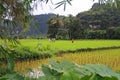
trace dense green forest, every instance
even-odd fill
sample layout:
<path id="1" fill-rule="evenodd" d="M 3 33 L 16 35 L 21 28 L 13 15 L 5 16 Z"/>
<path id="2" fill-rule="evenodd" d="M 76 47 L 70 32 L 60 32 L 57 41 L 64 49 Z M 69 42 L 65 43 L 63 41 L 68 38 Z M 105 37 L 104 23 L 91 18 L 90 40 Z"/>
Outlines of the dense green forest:
<path id="1" fill-rule="evenodd" d="M 112 7 L 108 6 L 104 4 L 101 5 L 97 3 L 95 3 L 89 11 L 82 12 L 78 14 L 78 15 L 74 17 L 75 16 L 70 15 L 67 17 L 59 16 L 59 17 L 57 16 L 56 18 L 54 17 L 51 19 L 51 24 L 50 22 L 49 25 L 48 35 L 51 35 L 48 37 L 55 37 L 59 39 L 69 39 L 73 38 L 78 39 L 120 39 L 120 14 L 119 16 L 120 12 L 120 8 Z M 54 23 L 52 23 L 53 21 L 57 21 Z M 62 24 L 60 23 L 61 21 L 62 23 Z"/>
<path id="2" fill-rule="evenodd" d="M 103 4 L 103 6 L 96 3 L 97 4 L 94 4 L 92 8 L 91 9 L 91 10 L 81 13 L 80 12 L 77 16 L 80 20 L 82 25 L 83 25 L 86 30 L 87 28 L 86 34 L 85 34 L 87 38 L 98 38 L 102 39 L 100 38 L 107 39 L 120 39 L 120 15 L 119 16 L 120 12 L 120 8 L 108 7 L 107 6 Z"/>

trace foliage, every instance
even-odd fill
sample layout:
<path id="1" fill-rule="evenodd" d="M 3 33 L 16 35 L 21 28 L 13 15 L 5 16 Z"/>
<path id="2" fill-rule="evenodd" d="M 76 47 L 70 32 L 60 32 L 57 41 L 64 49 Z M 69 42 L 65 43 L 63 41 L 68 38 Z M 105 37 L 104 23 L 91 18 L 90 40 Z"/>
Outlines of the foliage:
<path id="1" fill-rule="evenodd" d="M 57 16 L 54 16 L 47 21 L 47 23 L 49 26 L 48 25 L 48 30 L 47 35 L 48 33 L 48 38 L 56 38 L 58 31 L 60 27 L 60 20 L 58 19 L 60 19 L 59 15 L 55 15 Z"/>
<path id="2" fill-rule="evenodd" d="M 69 15 L 69 17 L 58 16 L 55 18 L 56 17 L 51 18 L 48 22 L 49 26 L 48 31 L 48 36 L 55 37 L 61 39 L 73 39 L 71 38 L 80 39 L 120 39 L 119 32 L 117 31 L 117 27 L 118 29 L 120 25 L 119 20 L 120 22 L 119 18 L 120 19 L 119 13 L 120 15 L 119 7 L 115 8 L 117 7 L 112 7 L 107 4 L 108 5 L 104 4 L 95 3 L 92 8 L 88 11 L 87 11 L 80 13 L 75 17 L 74 17 L 71 15 Z M 61 21 L 62 25 L 60 23 Z M 56 23 L 58 22 L 59 24 Z M 110 33 L 111 32 L 113 33 Z"/>
<path id="3" fill-rule="evenodd" d="M 13 52 L 14 54 L 14 49 L 16 45 L 16 44 L 20 43 L 11 35 L 16 34 L 20 33 L 17 31 L 17 27 L 21 27 L 18 25 L 21 25 L 25 27 L 29 25 L 28 24 L 30 17 L 30 13 L 29 11 L 31 10 L 31 6 L 30 5 L 31 1 L 23 0 L 24 1 L 16 0 L 1 0 L 0 3 L 0 38 L 3 42 L 2 44 L 1 42 L 0 49 L 1 52 L 0 53 L 3 57 L 5 62 L 6 62 L 6 66 L 7 65 L 10 72 L 12 72 L 14 69 L 14 60 L 13 62 L 14 57 Z"/>
<path id="4" fill-rule="evenodd" d="M 1 77 L 0 76 L 0 80 L 25 80 L 25 77 L 19 74 L 15 73 L 7 73 L 7 74 Z"/>
<path id="5" fill-rule="evenodd" d="M 25 80 L 29 79 L 30 80 L 97 80 L 95 79 L 100 80 L 120 80 L 120 74 L 114 71 L 110 68 L 104 65 L 98 64 L 92 64 L 78 65 L 74 63 L 64 60 L 60 62 L 56 61 L 58 62 L 51 60 L 49 60 L 50 64 L 51 65 L 42 65 L 42 71 L 44 74 L 44 75 L 39 77 L 38 79 L 36 78 L 37 79 L 33 78 L 26 78 L 26 77 L 22 75 L 17 73 L 7 74 L 1 77 L 0 76 L 0 80 Z"/>
<path id="6" fill-rule="evenodd" d="M 73 38 L 78 39 L 82 39 L 84 34 L 84 31 L 82 26 L 81 28 L 81 24 L 79 20 L 79 19 L 76 18 L 71 15 L 68 17 L 59 16 L 55 17 L 57 18 L 53 17 L 48 21 L 49 26 L 47 35 L 48 34 L 50 36 L 47 36 L 51 38 L 54 37 L 61 39 L 72 39 Z"/>
<path id="7" fill-rule="evenodd" d="M 119 8 L 117 8 L 105 7 L 105 9 L 101 8 L 101 4 L 96 10 L 92 9 L 88 11 L 81 13 L 80 13 L 76 16 L 80 19 L 83 26 L 88 28 L 95 29 L 106 29 L 110 27 L 118 27 L 120 25 L 118 21 L 119 21 L 119 18 L 120 16 L 118 15 L 120 11 L 119 12 Z"/>
<path id="8" fill-rule="evenodd" d="M 120 33 L 120 27 L 115 27 L 117 28 L 114 27 L 112 27 L 106 30 L 107 31 L 106 35 L 108 35 L 105 37 L 113 39 L 117 38 L 115 39 L 120 39 L 120 35 L 119 37 Z"/>
<path id="9" fill-rule="evenodd" d="M 89 39 L 102 39 L 100 38 L 105 39 L 119 39 L 119 31 L 118 33 L 117 28 L 119 28 L 120 25 L 119 20 L 120 22 L 119 18 L 120 20 L 119 16 L 120 17 L 118 14 L 120 14 L 119 11 L 120 13 L 119 9 L 120 9 L 119 7 L 115 8 L 117 7 L 111 7 L 108 5 L 104 4 L 100 5 L 99 3 L 95 3 L 92 8 L 88 11 L 83 12 L 78 14 L 76 17 L 79 18 L 80 22 L 81 20 L 81 24 L 86 33 L 83 35 L 87 37 L 83 37 Z"/>
<path id="10" fill-rule="evenodd" d="M 110 68 L 105 66 L 106 65 L 94 64 L 90 64 L 82 65 L 80 66 L 71 62 L 64 60 L 60 62 L 56 62 L 52 60 L 48 61 L 50 62 L 50 65 L 44 65 L 42 66 L 42 70 L 44 74 L 44 78 L 43 76 L 38 79 L 45 80 L 49 80 L 47 79 L 52 80 L 95 80 L 95 79 L 99 80 L 103 79 L 101 80 L 118 80 L 120 79 L 119 75 L 120 77 L 120 74 L 119 74 L 115 72 Z"/>
<path id="11" fill-rule="evenodd" d="M 85 37 L 88 39 L 106 39 L 106 34 L 107 34 L 106 30 L 86 30 L 86 31 L 85 35 L 86 33 Z"/>
<path id="12" fill-rule="evenodd" d="M 81 25 L 80 21 L 76 18 L 70 19 L 70 22 L 68 24 L 68 29 L 67 27 L 70 39 L 74 38 L 75 39 L 82 39 L 84 34 L 83 26 L 82 28 Z"/>

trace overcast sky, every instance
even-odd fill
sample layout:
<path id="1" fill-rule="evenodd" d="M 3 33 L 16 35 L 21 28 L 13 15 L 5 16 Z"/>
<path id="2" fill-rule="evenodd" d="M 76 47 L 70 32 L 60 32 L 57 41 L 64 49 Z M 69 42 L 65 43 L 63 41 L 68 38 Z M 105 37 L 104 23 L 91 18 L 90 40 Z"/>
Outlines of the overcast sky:
<path id="1" fill-rule="evenodd" d="M 55 7 L 55 5 L 53 5 L 54 4 L 62 0 L 52 0 L 53 3 L 52 5 L 51 3 L 50 1 L 48 4 L 46 4 L 39 2 L 36 9 L 34 9 L 33 14 L 35 15 L 44 14 L 53 13 L 61 15 L 66 15 L 66 16 L 70 14 L 74 15 L 74 16 L 78 14 L 80 12 L 86 11 L 90 9 L 92 7 L 93 3 L 93 1 L 91 0 L 72 0 L 71 4 L 72 2 L 72 6 L 68 4 L 67 5 L 65 12 L 62 5 L 61 7 L 60 7 L 56 9 L 54 9 Z"/>

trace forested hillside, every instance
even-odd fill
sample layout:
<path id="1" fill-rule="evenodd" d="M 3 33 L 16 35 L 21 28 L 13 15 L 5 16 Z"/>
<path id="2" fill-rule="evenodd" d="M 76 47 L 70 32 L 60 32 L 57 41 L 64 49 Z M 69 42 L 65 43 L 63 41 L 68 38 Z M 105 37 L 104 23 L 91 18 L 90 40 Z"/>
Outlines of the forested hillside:
<path id="1" fill-rule="evenodd" d="M 120 8 L 113 7 L 107 6 L 103 4 L 104 5 L 101 5 L 97 3 L 95 3 L 89 11 L 83 12 L 78 14 L 77 17 L 78 18 L 81 20 L 81 24 L 85 27 L 89 27 L 94 26 L 95 28 L 95 26 L 100 29 L 106 29 L 110 27 L 116 27 L 120 26 L 120 14 L 119 16 L 120 12 Z"/>
<path id="2" fill-rule="evenodd" d="M 30 24 L 30 27 L 27 29 L 26 30 L 24 33 L 24 35 L 31 36 L 35 36 L 46 35 L 47 31 L 48 31 L 48 27 L 47 23 L 48 19 L 54 16 L 56 14 L 40 14 L 42 15 L 37 15 L 33 16 L 33 19 Z"/>
<path id="3" fill-rule="evenodd" d="M 120 12 L 120 8 L 112 7 L 111 7 L 108 5 L 103 4 L 101 5 L 97 3 L 95 3 L 90 10 L 85 12 L 80 13 L 75 17 L 79 18 L 80 21 L 82 25 L 86 31 L 85 32 L 85 38 L 99 39 L 103 38 L 101 39 L 120 39 L 120 14 L 119 16 Z"/>

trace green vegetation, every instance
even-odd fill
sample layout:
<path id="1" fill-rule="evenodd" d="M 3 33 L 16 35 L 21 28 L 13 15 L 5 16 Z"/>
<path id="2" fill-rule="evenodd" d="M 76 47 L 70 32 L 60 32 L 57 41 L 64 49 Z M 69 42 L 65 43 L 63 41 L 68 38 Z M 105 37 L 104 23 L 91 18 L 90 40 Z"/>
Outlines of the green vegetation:
<path id="1" fill-rule="evenodd" d="M 51 49 L 66 50 L 73 50 L 85 48 L 96 48 L 109 47 L 116 46 L 120 46 L 120 40 L 75 40 L 73 44 L 71 40 L 57 40 L 54 42 L 50 42 L 47 40 L 43 40 L 29 39 L 22 39 L 24 40 L 20 40 L 22 46 L 24 46 L 28 47 L 33 50 L 34 49 L 36 48 L 39 43 L 41 45 L 41 49 L 43 47 L 47 47 L 48 45 Z"/>
<path id="2" fill-rule="evenodd" d="M 111 49 L 120 48 L 120 41 L 118 40 L 75 40 L 73 44 L 71 41 L 72 40 L 57 40 L 54 42 L 49 42 L 48 40 L 44 40 L 30 39 L 22 39 L 24 40 L 20 40 L 21 45 L 16 46 L 15 48 L 10 46 L 9 48 L 12 52 L 14 56 L 15 61 L 16 60 L 20 60 L 35 59 L 41 59 L 50 57 L 59 55 L 64 53 L 71 52 L 73 53 L 74 52 L 87 51 L 96 50 Z M 0 60 L 4 61 L 5 59 L 2 55 L 1 53 Z"/>
<path id="3" fill-rule="evenodd" d="M 47 65 L 43 65 L 42 68 L 42 70 L 45 75 L 39 78 L 39 79 L 48 80 L 46 79 L 53 80 L 96 80 L 94 79 L 99 80 L 119 80 L 120 78 L 120 74 L 113 71 L 109 68 L 103 65 L 88 64 L 86 65 L 77 65 L 68 61 L 64 61 L 66 60 L 60 62 L 56 62 L 52 60 L 49 61 L 51 66 Z"/>
<path id="4" fill-rule="evenodd" d="M 69 15 L 68 17 L 62 16 L 57 15 L 48 20 L 48 24 L 49 24 L 48 28 L 48 32 L 47 34 L 49 38 L 64 39 L 73 39 L 71 38 L 78 39 L 120 39 L 120 25 L 119 20 L 120 22 L 120 15 L 119 17 L 120 12 L 120 8 L 119 7 L 115 8 L 117 7 L 111 7 L 108 5 L 104 4 L 100 5 L 99 3 L 95 3 L 89 11 L 82 12 L 75 16 Z"/>

